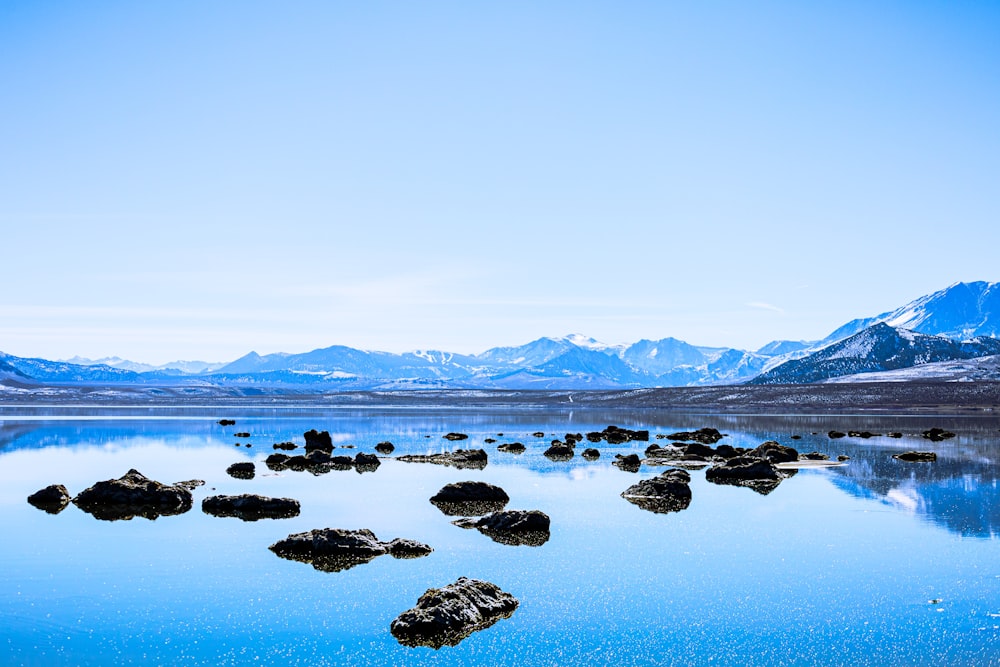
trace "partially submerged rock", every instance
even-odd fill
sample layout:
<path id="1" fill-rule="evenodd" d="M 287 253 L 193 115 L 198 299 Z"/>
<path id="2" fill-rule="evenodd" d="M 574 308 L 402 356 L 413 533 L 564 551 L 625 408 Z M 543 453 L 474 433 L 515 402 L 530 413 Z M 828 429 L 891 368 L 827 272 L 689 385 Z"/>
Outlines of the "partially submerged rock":
<path id="1" fill-rule="evenodd" d="M 747 487 L 763 495 L 768 494 L 776 488 L 784 478 L 793 475 L 796 470 L 788 470 L 778 471 L 768 460 L 746 456 L 741 456 L 730 460 L 721 465 L 714 466 L 706 471 L 706 480 L 712 483 Z"/>
<path id="2" fill-rule="evenodd" d="M 287 559 L 311 564 L 315 569 L 330 572 L 337 572 L 368 562 L 381 555 L 389 554 L 397 558 L 411 558 L 427 555 L 433 551 L 430 546 L 410 540 L 393 540 L 389 542 L 380 542 L 369 529 L 353 530 L 327 528 L 312 530 L 291 535 L 271 545 L 269 549 L 280 557 Z"/>
<path id="3" fill-rule="evenodd" d="M 712 445 L 719 441 L 725 435 L 713 428 L 706 427 L 690 432 L 678 432 L 664 436 L 669 440 L 678 441 L 692 441 L 708 445 Z"/>
<path id="4" fill-rule="evenodd" d="M 332 439 L 328 431 L 324 431 L 320 432 L 312 428 L 311 430 L 304 433 L 305 445 L 306 452 L 317 451 L 323 451 L 329 453 L 333 451 L 333 446 Z"/>
<path id="5" fill-rule="evenodd" d="M 623 444 L 630 441 L 640 441 L 644 442 L 649 440 L 649 430 L 632 430 L 612 425 L 610 425 L 602 431 L 598 432 L 587 432 L 586 439 L 591 442 L 597 443 L 603 440 L 610 444 Z"/>
<path id="6" fill-rule="evenodd" d="M 678 512 L 685 509 L 689 506 L 692 496 L 690 488 L 690 474 L 683 470 L 671 470 L 649 479 L 643 480 L 631 486 L 622 493 L 622 497 L 642 509 L 656 513 Z"/>
<path id="7" fill-rule="evenodd" d="M 218 517 L 232 517 L 247 521 L 256 521 L 262 519 L 278 519 L 298 516 L 300 512 L 300 505 L 298 501 L 290 498 L 275 498 L 252 494 L 242 494 L 238 495 L 218 495 L 205 498 L 202 502 L 202 512 Z"/>
<path id="8" fill-rule="evenodd" d="M 550 534 L 550 518 L 544 513 L 537 510 L 509 510 L 495 512 L 479 518 L 460 519 L 452 523 L 463 528 L 475 528 L 498 543 L 513 546 L 540 546 L 548 541 Z"/>
<path id="9" fill-rule="evenodd" d="M 826 454 L 816 451 L 798 455 L 799 460 L 811 460 L 815 461 L 822 460 L 829 460 L 830 457 Z"/>
<path id="10" fill-rule="evenodd" d="M 834 430 L 828 431 L 828 437 L 831 439 L 838 439 L 846 437 L 846 433 Z"/>
<path id="11" fill-rule="evenodd" d="M 166 485 L 146 477 L 133 468 L 120 478 L 98 482 L 80 493 L 72 501 L 82 510 L 101 520 L 127 520 L 139 516 L 152 520 L 159 517 L 181 514 L 191 509 L 193 496 L 189 490 L 177 485 Z"/>
<path id="12" fill-rule="evenodd" d="M 440 509 L 445 514 L 451 516 L 478 516 L 502 510 L 510 499 L 507 493 L 500 487 L 480 481 L 465 481 L 448 484 L 430 498 L 430 502 Z"/>
<path id="13" fill-rule="evenodd" d="M 639 456 L 633 453 L 628 455 L 616 454 L 615 459 L 611 464 L 622 470 L 628 472 L 636 473 L 640 470 L 641 462 Z"/>
<path id="14" fill-rule="evenodd" d="M 27 502 L 33 506 L 50 514 L 58 514 L 69 504 L 71 498 L 66 487 L 60 484 L 55 484 L 46 487 L 28 496 Z"/>
<path id="15" fill-rule="evenodd" d="M 468 439 L 468 435 L 463 433 L 452 432 L 444 435 L 444 439 L 451 441 L 459 441 Z"/>
<path id="16" fill-rule="evenodd" d="M 489 582 L 461 577 L 454 583 L 439 589 L 428 589 L 418 600 L 416 606 L 400 614 L 390 625 L 390 631 L 400 644 L 410 647 L 424 646 L 438 649 L 444 646 L 455 646 L 474 632 L 491 626 L 501 619 L 509 618 L 519 605 L 518 600 L 495 585 Z"/>
<path id="17" fill-rule="evenodd" d="M 583 450 L 581 455 L 584 459 L 589 460 L 596 460 L 600 458 L 600 453 L 598 449 L 594 448 L 587 448 Z"/>
<path id="18" fill-rule="evenodd" d="M 922 437 L 933 442 L 939 442 L 948 439 L 953 438 L 957 435 L 952 432 L 936 427 L 922 432 Z"/>
<path id="19" fill-rule="evenodd" d="M 501 452 L 516 454 L 522 454 L 526 449 L 525 445 L 519 442 L 514 442 L 512 443 L 505 443 L 498 446 L 497 450 Z"/>
<path id="20" fill-rule="evenodd" d="M 487 453 L 481 449 L 467 450 L 459 449 L 454 451 L 427 455 L 409 455 L 399 456 L 396 460 L 405 462 L 428 463 L 451 466 L 463 469 L 482 469 L 487 465 L 488 461 Z"/>
<path id="21" fill-rule="evenodd" d="M 571 445 L 557 441 L 556 441 L 542 454 L 547 458 L 553 461 L 560 462 L 567 461 L 573 458 L 576 449 Z"/>
<path id="22" fill-rule="evenodd" d="M 333 456 L 329 453 L 321 450 L 313 450 L 307 454 L 290 456 L 279 453 L 270 454 L 265 461 L 265 465 L 271 470 L 277 472 L 286 470 L 307 471 L 314 475 L 320 475 L 336 470 L 344 471 L 354 469 L 357 473 L 372 472 L 378 468 L 381 463 L 377 456 L 360 452 L 353 457 L 345 455 Z"/>
<path id="23" fill-rule="evenodd" d="M 775 441 L 766 441 L 754 449 L 746 453 L 746 456 L 754 458 L 762 459 L 770 463 L 780 463 L 797 461 L 799 457 L 799 453 L 796 449 L 782 445 Z"/>
<path id="24" fill-rule="evenodd" d="M 937 454 L 933 452 L 919 451 L 909 451 L 894 455 L 893 458 L 901 461 L 910 462 L 935 462 L 937 459 Z"/>
<path id="25" fill-rule="evenodd" d="M 194 489 L 205 485 L 205 481 L 198 479 L 193 479 L 189 480 L 174 482 L 174 486 L 178 486 L 190 490 L 188 491 L 193 491 Z"/>
<path id="26" fill-rule="evenodd" d="M 230 419 L 221 419 L 217 422 L 219 425 L 226 426 L 236 425 L 236 420 Z"/>
<path id="27" fill-rule="evenodd" d="M 385 441 L 378 443 L 375 447 L 375 451 L 381 454 L 386 455 L 390 454 L 394 451 L 395 447 L 392 442 Z"/>
<path id="28" fill-rule="evenodd" d="M 230 465 L 226 470 L 227 474 L 234 478 L 247 480 L 255 478 L 255 464 L 252 462 L 240 462 Z"/>

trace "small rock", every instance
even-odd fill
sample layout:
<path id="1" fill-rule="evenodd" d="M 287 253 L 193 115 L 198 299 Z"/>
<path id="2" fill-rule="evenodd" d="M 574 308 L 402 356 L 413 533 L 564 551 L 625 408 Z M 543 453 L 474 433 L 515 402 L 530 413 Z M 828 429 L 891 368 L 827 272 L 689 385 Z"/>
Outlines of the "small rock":
<path id="1" fill-rule="evenodd" d="M 28 496 L 27 502 L 33 506 L 50 514 L 59 514 L 69 503 L 71 498 L 65 486 L 61 485 L 50 485 Z"/>
<path id="2" fill-rule="evenodd" d="M 837 460 L 837 461 L 842 462 L 844 462 L 850 460 L 850 457 L 842 454 L 843 455 L 838 455 Z"/>
<path id="3" fill-rule="evenodd" d="M 333 446 L 332 439 L 328 431 L 319 432 L 312 428 L 311 430 L 304 433 L 305 445 L 306 452 L 317 451 L 324 451 L 328 453 L 333 451 Z"/>
<path id="4" fill-rule="evenodd" d="M 933 442 L 939 442 L 948 439 L 953 438 L 957 435 L 955 433 L 939 428 L 935 427 L 922 432 L 922 437 Z"/>
<path id="5" fill-rule="evenodd" d="M 526 511 L 522 510 L 508 510 L 495 512 L 479 518 L 460 519 L 452 523 L 463 528 L 475 528 L 498 543 L 513 546 L 540 546 L 549 540 L 550 518 L 544 513 L 537 510 Z"/>
<path id="6" fill-rule="evenodd" d="M 846 433 L 834 430 L 828 431 L 828 437 L 831 439 L 837 439 L 841 438 L 846 437 Z"/>
<path id="7" fill-rule="evenodd" d="M 236 425 L 236 420 L 230 419 L 222 419 L 217 422 L 219 425 L 226 426 Z"/>
<path id="8" fill-rule="evenodd" d="M 682 470 L 670 470 L 654 478 L 643 480 L 628 488 L 621 494 L 623 498 L 642 509 L 656 513 L 678 512 L 688 507 L 692 496 L 690 488 L 690 474 Z"/>
<path id="9" fill-rule="evenodd" d="M 512 443 L 507 443 L 499 445 L 497 448 L 498 451 L 503 452 L 515 454 L 520 454 L 524 452 L 526 448 L 522 443 L 518 442 Z"/>
<path id="10" fill-rule="evenodd" d="M 698 442 L 703 444 L 712 445 L 719 441 L 724 435 L 715 429 L 706 427 L 692 432 L 678 432 L 664 436 L 669 440 L 680 441 L 691 441 Z"/>
<path id="11" fill-rule="evenodd" d="M 463 469 L 482 469 L 488 464 L 488 458 L 486 452 L 481 449 L 469 450 L 459 449 L 452 452 L 448 452 L 428 455 L 411 455 L 399 456 L 396 460 L 405 462 L 428 463 L 451 466 Z"/>
<path id="12" fill-rule="evenodd" d="M 282 450 L 289 451 L 297 449 L 299 446 L 292 442 L 273 443 L 272 448 L 275 450 Z"/>
<path id="13" fill-rule="evenodd" d="M 430 498 L 430 502 L 440 509 L 445 514 L 451 516 L 478 516 L 501 510 L 510 500 L 508 494 L 500 487 L 480 481 L 463 481 L 446 485 Z"/>
<path id="14" fill-rule="evenodd" d="M 552 445 L 542 454 L 547 458 L 553 461 L 560 462 L 568 461 L 573 458 L 575 452 L 574 447 L 561 443 Z"/>
<path id="15" fill-rule="evenodd" d="M 375 451 L 381 454 L 386 455 L 390 454 L 394 451 L 395 447 L 391 442 L 386 441 L 378 443 L 375 447 Z"/>
<path id="16" fill-rule="evenodd" d="M 615 460 L 611 463 L 623 471 L 637 473 L 639 470 L 641 465 L 641 461 L 637 454 L 627 454 L 629 455 L 615 454 Z"/>
<path id="17" fill-rule="evenodd" d="M 255 476 L 255 464 L 252 462 L 239 462 L 231 465 L 226 469 L 227 474 L 234 478 L 246 480 L 253 479 Z"/>
<path id="18" fill-rule="evenodd" d="M 234 434 L 234 437 L 241 438 L 247 438 L 251 437 L 250 433 L 248 432 L 239 432 Z"/>
<path id="19" fill-rule="evenodd" d="M 903 433 L 899 432 L 889 432 L 888 431 L 887 436 L 891 438 L 898 439 L 903 437 Z"/>
<path id="20" fill-rule="evenodd" d="M 585 448 L 581 454 L 584 459 L 591 460 L 596 460 L 600 458 L 600 452 L 595 448 Z"/>
<path id="21" fill-rule="evenodd" d="M 781 445 L 774 441 L 767 441 L 747 453 L 747 456 L 762 459 L 770 463 L 774 463 L 793 462 L 799 459 L 799 452 L 793 448 Z"/>
<path id="22" fill-rule="evenodd" d="M 935 462 L 937 459 L 937 454 L 933 452 L 915 451 L 909 451 L 894 455 L 893 458 L 901 461 L 910 462 Z"/>
<path id="23" fill-rule="evenodd" d="M 538 432 L 534 432 L 532 435 L 537 438 L 541 438 L 545 437 L 545 433 L 540 431 Z"/>
<path id="24" fill-rule="evenodd" d="M 799 455 L 798 460 L 829 460 L 829 456 L 827 454 L 821 453 L 817 451 L 812 452 Z"/>
<path id="25" fill-rule="evenodd" d="M 468 439 L 468 435 L 463 433 L 457 433 L 454 432 L 443 435 L 444 439 L 451 441 L 459 441 Z"/>
<path id="26" fill-rule="evenodd" d="M 280 557 L 310 564 L 317 570 L 332 572 L 342 571 L 367 562 L 381 555 L 390 554 L 396 557 L 409 558 L 429 554 L 433 550 L 428 546 L 414 541 L 400 541 L 380 542 L 371 531 L 366 529 L 353 530 L 326 528 L 293 534 L 271 545 L 269 549 Z"/>
<path id="27" fill-rule="evenodd" d="M 298 516 L 300 512 L 300 505 L 298 501 L 290 498 L 274 498 L 252 494 L 220 495 L 207 497 L 202 502 L 202 512 L 218 517 L 231 517 L 238 518 L 244 521 L 256 521 L 262 519 L 278 519 Z"/>

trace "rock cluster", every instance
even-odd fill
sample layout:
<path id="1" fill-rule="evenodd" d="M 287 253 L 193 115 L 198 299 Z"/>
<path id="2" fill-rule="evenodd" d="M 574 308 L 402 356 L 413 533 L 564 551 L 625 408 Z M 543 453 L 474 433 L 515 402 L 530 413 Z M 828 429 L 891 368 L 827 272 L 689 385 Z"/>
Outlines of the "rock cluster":
<path id="1" fill-rule="evenodd" d="M 327 452 L 319 450 L 313 450 L 307 454 L 290 456 L 285 454 L 277 453 L 269 455 L 265 461 L 265 465 L 271 470 L 277 472 L 286 470 L 301 471 L 307 471 L 315 475 L 325 474 L 334 470 L 349 470 L 354 469 L 357 473 L 373 472 L 381 465 L 377 456 L 360 452 L 353 457 L 345 455 L 333 456 Z"/>

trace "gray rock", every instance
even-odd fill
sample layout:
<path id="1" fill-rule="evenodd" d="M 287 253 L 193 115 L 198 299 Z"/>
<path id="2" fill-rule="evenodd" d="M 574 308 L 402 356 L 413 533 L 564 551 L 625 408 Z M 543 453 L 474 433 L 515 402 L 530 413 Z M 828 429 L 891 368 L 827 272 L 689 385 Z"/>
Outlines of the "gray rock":
<path id="1" fill-rule="evenodd" d="M 390 631 L 400 644 L 410 647 L 426 646 L 437 649 L 443 646 L 455 646 L 474 632 L 492 626 L 499 620 L 509 618 L 518 607 L 518 600 L 495 585 L 489 582 L 461 577 L 454 583 L 439 589 L 428 589 L 418 600 L 416 606 L 400 614 L 390 625 Z"/>
<path id="2" fill-rule="evenodd" d="M 73 501 L 80 509 L 102 520 L 128 520 L 137 516 L 153 520 L 161 516 L 179 515 L 190 510 L 192 505 L 192 494 L 188 489 L 175 485 L 167 485 L 148 478 L 132 468 L 122 478 L 98 482 L 76 496 Z"/>
<path id="3" fill-rule="evenodd" d="M 280 557 L 310 564 L 317 570 L 332 572 L 342 571 L 367 562 L 381 555 L 389 554 L 399 558 L 411 558 L 429 554 L 433 551 L 429 546 L 409 540 L 393 540 L 389 542 L 380 542 L 369 529 L 353 530 L 326 528 L 293 534 L 271 545 L 269 549 Z"/>
<path id="4" fill-rule="evenodd" d="M 300 505 L 298 501 L 290 498 L 275 498 L 251 494 L 219 495 L 207 497 L 202 502 L 202 512 L 218 517 L 234 517 L 246 521 L 256 521 L 262 519 L 278 519 L 298 516 L 300 512 Z"/>
<path id="5" fill-rule="evenodd" d="M 692 496 L 690 488 L 690 475 L 684 470 L 670 470 L 656 477 L 640 481 L 627 489 L 621 494 L 623 498 L 642 509 L 656 513 L 678 512 L 685 509 L 689 506 Z"/>

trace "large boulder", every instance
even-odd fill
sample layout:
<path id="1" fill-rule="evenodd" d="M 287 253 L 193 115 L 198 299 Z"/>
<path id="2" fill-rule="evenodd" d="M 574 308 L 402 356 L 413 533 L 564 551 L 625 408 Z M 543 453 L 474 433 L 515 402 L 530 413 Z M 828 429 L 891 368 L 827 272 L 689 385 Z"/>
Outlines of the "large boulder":
<path id="1" fill-rule="evenodd" d="M 177 485 L 167 485 L 146 477 L 136 470 L 131 468 L 122 478 L 98 482 L 81 492 L 72 501 L 82 510 L 101 520 L 128 520 L 137 516 L 153 520 L 159 517 L 182 514 L 191 509 L 193 496 L 189 490 Z"/>
<path id="2" fill-rule="evenodd" d="M 454 522 L 457 526 L 465 528 L 475 528 L 498 543 L 513 546 L 540 546 L 548 541 L 550 534 L 550 518 L 543 512 L 536 510 L 508 510 L 496 512 L 479 518 L 460 519 Z"/>
<path id="3" fill-rule="evenodd" d="M 317 450 L 329 453 L 333 451 L 333 446 L 332 439 L 328 431 L 320 432 L 312 429 L 303 434 L 305 441 L 305 448 L 307 452 Z"/>
<path id="4" fill-rule="evenodd" d="M 448 484 L 430 498 L 430 502 L 440 509 L 445 514 L 451 516 L 478 516 L 502 510 L 510 499 L 507 493 L 500 487 L 480 481 L 465 481 Z"/>
<path id="5" fill-rule="evenodd" d="M 433 551 L 429 546 L 409 540 L 393 540 L 389 542 L 380 542 L 369 529 L 353 530 L 327 528 L 312 530 L 291 535 L 271 545 L 269 549 L 280 557 L 310 564 L 317 570 L 332 572 L 342 571 L 361 564 L 366 563 L 379 556 L 389 554 L 397 558 L 411 558 L 429 554 Z"/>
<path id="6" fill-rule="evenodd" d="M 622 497 L 642 509 L 657 513 L 677 512 L 685 509 L 689 506 L 692 496 L 690 488 L 690 474 L 683 470 L 670 470 L 656 477 L 640 481 L 623 492 Z"/>
<path id="7" fill-rule="evenodd" d="M 247 521 L 256 521 L 262 519 L 280 519 L 298 516 L 300 512 L 300 505 L 298 501 L 290 498 L 275 498 L 252 494 L 242 494 L 238 495 L 218 495 L 205 498 L 202 502 L 202 512 L 218 517 L 232 517 Z"/>
<path id="8" fill-rule="evenodd" d="M 61 485 L 50 485 L 28 496 L 27 502 L 33 506 L 50 514 L 59 514 L 69 503 L 71 498 L 65 486 Z"/>
<path id="9" fill-rule="evenodd" d="M 481 449 L 468 450 L 459 449 L 454 451 L 427 455 L 408 455 L 400 456 L 395 460 L 406 462 L 429 463 L 451 466 L 462 469 L 482 469 L 488 464 L 488 458 L 486 452 Z"/>
<path id="10" fill-rule="evenodd" d="M 400 644 L 411 647 L 425 646 L 437 649 L 443 646 L 455 646 L 474 632 L 491 626 L 501 619 L 509 618 L 519 605 L 518 600 L 495 585 L 489 582 L 461 577 L 454 583 L 439 589 L 428 589 L 418 600 L 416 606 L 400 614 L 390 625 L 390 631 Z"/>

